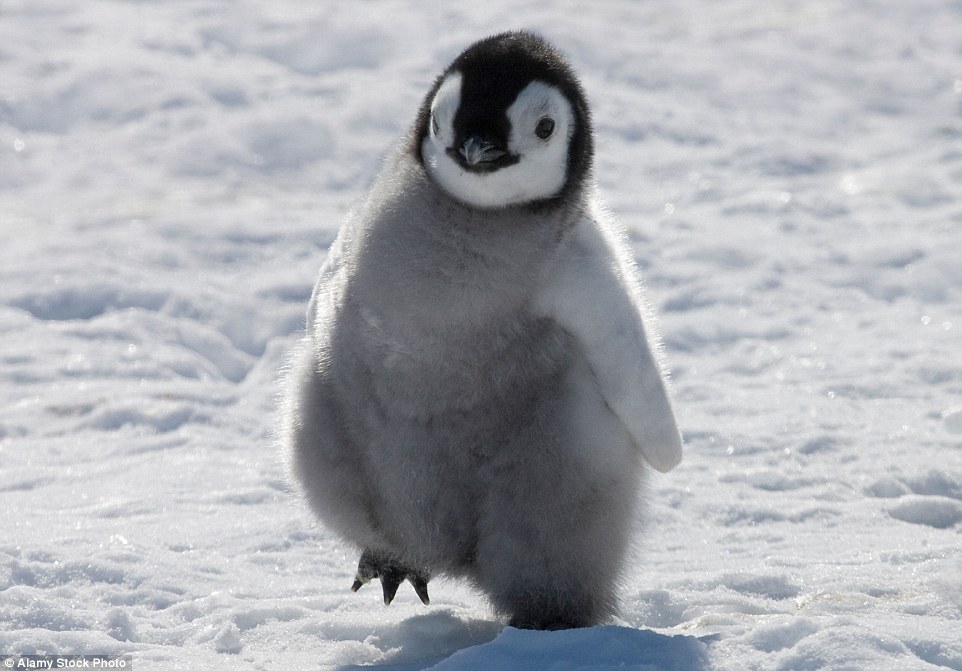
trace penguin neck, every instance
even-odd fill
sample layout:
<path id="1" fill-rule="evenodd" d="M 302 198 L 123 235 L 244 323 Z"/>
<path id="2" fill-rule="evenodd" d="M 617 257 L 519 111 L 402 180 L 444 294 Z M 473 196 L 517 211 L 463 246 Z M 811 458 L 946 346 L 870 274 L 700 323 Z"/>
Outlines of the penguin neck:
<path id="1" fill-rule="evenodd" d="M 424 222 L 425 226 L 441 228 L 432 233 L 459 240 L 468 245 L 475 243 L 480 249 L 516 248 L 519 253 L 527 247 L 538 258 L 543 258 L 548 249 L 562 239 L 567 231 L 573 228 L 585 210 L 580 201 L 573 203 L 565 201 L 541 201 L 498 208 L 483 209 L 470 206 L 452 196 L 439 186 L 421 169 L 418 181 L 427 201 L 432 203 L 437 216 Z"/>

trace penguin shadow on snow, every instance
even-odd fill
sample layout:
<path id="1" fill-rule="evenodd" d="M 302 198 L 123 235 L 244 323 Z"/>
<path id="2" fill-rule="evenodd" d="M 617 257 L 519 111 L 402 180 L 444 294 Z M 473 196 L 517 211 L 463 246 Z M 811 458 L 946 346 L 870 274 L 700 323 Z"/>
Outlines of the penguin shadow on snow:
<path id="1" fill-rule="evenodd" d="M 379 634 L 383 648 L 397 650 L 381 663 L 337 667 L 339 671 L 419 671 L 425 669 L 472 671 L 478 669 L 492 669 L 525 671 L 538 668 L 579 669 L 619 668 L 652 671 L 709 671 L 707 648 L 713 637 L 699 638 L 681 635 L 673 636 L 623 626 L 609 625 L 557 631 L 520 630 L 489 620 L 466 620 L 448 611 L 410 617 Z"/>

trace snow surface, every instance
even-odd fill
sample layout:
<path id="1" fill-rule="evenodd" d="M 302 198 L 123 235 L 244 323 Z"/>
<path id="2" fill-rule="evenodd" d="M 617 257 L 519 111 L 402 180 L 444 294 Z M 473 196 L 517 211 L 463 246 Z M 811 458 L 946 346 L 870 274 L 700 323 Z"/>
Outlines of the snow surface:
<path id="1" fill-rule="evenodd" d="M 238 1 L 0 0 L 0 653 L 130 653 L 138 669 L 298 668 L 463 669 L 962 669 L 962 38 L 962 5 L 938 0 L 861 2 L 719 0 L 556 2 L 446 4 L 397 0 L 315 3 Z M 679 469 L 652 478 L 637 558 L 625 580 L 623 619 L 607 627 L 555 633 L 507 630 L 466 585 L 436 580 L 428 609 L 407 589 L 386 609 L 375 588 L 348 591 L 356 559 L 316 524 L 289 488 L 272 433 L 276 378 L 302 323 L 311 285 L 341 219 L 363 191 L 439 69 L 473 39 L 514 26 L 540 30 L 571 57 L 593 101 L 598 141 L 598 181 L 614 212 L 627 224 L 663 330 L 687 455 Z"/>

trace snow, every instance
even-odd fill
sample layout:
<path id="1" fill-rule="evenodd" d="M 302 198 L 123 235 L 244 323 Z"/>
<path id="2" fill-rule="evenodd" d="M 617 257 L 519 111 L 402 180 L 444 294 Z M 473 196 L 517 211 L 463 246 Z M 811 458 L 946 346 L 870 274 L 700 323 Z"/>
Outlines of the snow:
<path id="1" fill-rule="evenodd" d="M 962 669 L 962 31 L 962 8 L 938 0 L 835 3 L 683 0 L 671 3 L 600 0 L 587 11 L 576 1 L 451 5 L 403 0 L 315 3 L 0 0 L 0 610 L 0 653 L 131 654 L 137 669 L 309 668 L 782 669 Z M 523 632 L 503 627 L 467 585 L 433 581 L 429 608 L 406 589 L 385 609 L 376 590 L 349 591 L 356 558 L 314 522 L 289 485 L 273 434 L 277 377 L 302 324 L 310 287 L 340 221 L 368 184 L 392 142 L 406 129 L 434 75 L 477 37 L 521 26 L 540 30 L 572 58 L 594 105 L 600 191 L 627 228 L 660 320 L 687 454 L 678 469 L 652 477 L 636 560 L 625 579 L 622 618 L 610 626 L 567 632 Z"/>

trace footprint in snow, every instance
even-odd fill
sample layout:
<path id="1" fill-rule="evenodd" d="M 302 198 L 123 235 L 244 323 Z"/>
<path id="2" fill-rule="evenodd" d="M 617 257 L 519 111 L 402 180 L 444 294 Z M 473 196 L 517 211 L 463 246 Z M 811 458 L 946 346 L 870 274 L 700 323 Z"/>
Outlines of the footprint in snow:
<path id="1" fill-rule="evenodd" d="M 876 498 L 898 499 L 896 504 L 887 510 L 888 514 L 895 519 L 909 523 L 925 525 L 938 529 L 949 529 L 962 521 L 962 479 L 941 471 L 932 471 L 916 478 L 900 478 L 890 477 L 882 478 L 865 489 L 866 493 Z"/>

